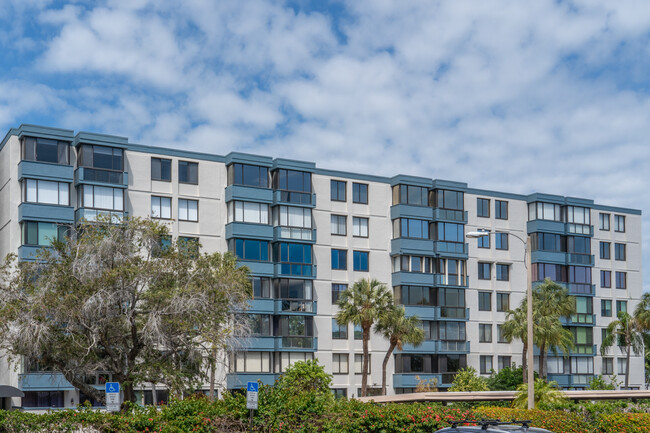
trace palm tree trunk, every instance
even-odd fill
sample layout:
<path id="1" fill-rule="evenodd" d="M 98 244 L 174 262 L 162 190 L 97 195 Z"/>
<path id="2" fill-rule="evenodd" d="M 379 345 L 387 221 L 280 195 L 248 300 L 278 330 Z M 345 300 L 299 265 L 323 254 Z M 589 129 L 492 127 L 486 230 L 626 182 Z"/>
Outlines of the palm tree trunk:
<path id="1" fill-rule="evenodd" d="M 539 374 L 540 378 L 545 379 L 546 379 L 546 356 L 547 358 L 546 349 L 546 343 L 541 341 L 540 345 L 539 366 Z"/>
<path id="2" fill-rule="evenodd" d="M 389 361 L 391 355 L 396 345 L 395 343 L 391 342 L 388 350 L 383 361 L 382 368 L 382 395 L 386 395 L 386 377 L 387 365 Z"/>
<path id="3" fill-rule="evenodd" d="M 527 383 L 527 370 L 528 366 L 527 357 L 527 344 L 525 341 L 523 344 L 522 362 L 523 380 L 523 384 Z"/>
<path id="4" fill-rule="evenodd" d="M 631 349 L 629 345 L 628 344 L 626 351 L 626 365 L 625 386 L 625 390 L 629 389 L 629 385 L 630 365 Z"/>
<path id="5" fill-rule="evenodd" d="M 363 354 L 362 373 L 362 377 L 361 396 L 365 397 L 367 393 L 367 388 L 369 356 L 369 352 L 368 348 L 370 332 L 370 327 L 362 325 L 363 329 Z"/>

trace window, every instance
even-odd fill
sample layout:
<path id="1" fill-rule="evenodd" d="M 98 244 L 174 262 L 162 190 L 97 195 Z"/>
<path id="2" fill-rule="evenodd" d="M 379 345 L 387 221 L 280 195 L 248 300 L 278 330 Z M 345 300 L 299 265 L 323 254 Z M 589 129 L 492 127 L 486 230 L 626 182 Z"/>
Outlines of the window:
<path id="1" fill-rule="evenodd" d="M 368 237 L 368 227 L 369 219 L 360 217 L 353 217 L 353 236 L 358 237 Z"/>
<path id="2" fill-rule="evenodd" d="M 361 326 L 362 325 L 356 324 L 354 326 L 354 340 L 362 340 L 363 336 L 363 332 Z"/>
<path id="3" fill-rule="evenodd" d="M 611 288 L 611 271 L 607 271 L 601 270 L 600 273 L 600 286 L 603 288 Z"/>
<path id="4" fill-rule="evenodd" d="M 228 166 L 228 185 L 239 185 L 264 188 L 269 188 L 268 175 L 268 168 L 254 165 L 235 163 Z"/>
<path id="5" fill-rule="evenodd" d="M 436 240 L 441 241 L 463 243 L 465 242 L 464 235 L 464 225 L 462 224 L 439 222 L 435 225 L 437 226 Z"/>
<path id="6" fill-rule="evenodd" d="M 357 203 L 366 204 L 368 203 L 368 185 L 359 183 L 353 183 L 353 203 Z"/>
<path id="7" fill-rule="evenodd" d="M 331 180 L 331 201 L 346 201 L 346 182 L 343 181 Z"/>
<path id="8" fill-rule="evenodd" d="M 488 280 L 491 279 L 491 263 L 479 262 L 478 265 L 478 279 L 484 280 Z"/>
<path id="9" fill-rule="evenodd" d="M 166 159 L 151 157 L 151 179 L 161 181 L 171 181 L 171 159 Z"/>
<path id="10" fill-rule="evenodd" d="M 393 256 L 393 272 L 410 272 L 429 273 L 434 273 L 434 260 L 432 257 L 420 256 L 410 256 L 405 255 L 401 256 Z"/>
<path id="11" fill-rule="evenodd" d="M 602 242 L 601 240 L 600 245 L 600 259 L 610 259 L 610 251 L 611 243 L 609 242 Z"/>
<path id="12" fill-rule="evenodd" d="M 151 196 L 151 218 L 171 219 L 171 197 L 167 197 Z"/>
<path id="13" fill-rule="evenodd" d="M 105 187 L 89 185 L 80 185 L 80 192 L 78 195 L 79 202 L 79 207 L 119 211 L 124 211 L 124 190 L 120 188 Z M 161 202 L 157 201 L 157 211 L 160 211 Z M 152 197 L 152 217 L 154 217 L 153 209 L 154 197 Z M 164 198 L 169 204 L 171 206 L 171 198 Z M 168 218 L 172 218 L 170 213 Z"/>
<path id="14" fill-rule="evenodd" d="M 65 405 L 64 391 L 25 391 L 22 400 L 22 406 L 26 408 L 63 408 Z"/>
<path id="15" fill-rule="evenodd" d="M 536 251 L 567 252 L 566 243 L 566 237 L 561 235 L 548 233 L 531 233 L 531 251 Z"/>
<path id="16" fill-rule="evenodd" d="M 274 225 L 281 225 L 280 232 L 280 236 L 284 238 L 314 240 L 311 228 L 312 224 L 311 209 L 298 207 L 286 206 L 277 206 L 273 208 L 274 210 Z"/>
<path id="17" fill-rule="evenodd" d="M 116 148 L 104 146 L 86 144 L 82 144 L 79 149 L 79 152 L 77 160 L 79 166 L 114 171 L 123 171 L 123 150 L 120 148 Z M 114 178 L 109 182 L 113 183 Z"/>
<path id="18" fill-rule="evenodd" d="M 625 289 L 627 288 L 626 279 L 626 272 L 618 272 L 618 270 L 615 274 L 616 282 L 616 288 L 619 289 Z"/>
<path id="19" fill-rule="evenodd" d="M 571 374 L 593 374 L 593 358 L 589 357 L 570 357 L 571 369 Z"/>
<path id="20" fill-rule="evenodd" d="M 509 246 L 508 241 L 508 234 L 506 233 L 495 233 L 495 248 L 501 250 L 508 250 Z"/>
<path id="21" fill-rule="evenodd" d="M 184 237 L 182 236 L 178 238 L 178 245 L 179 251 L 183 253 L 192 258 L 197 258 L 199 255 L 200 247 L 200 243 L 198 237 Z"/>
<path id="22" fill-rule="evenodd" d="M 311 280 L 291 279 L 283 278 L 274 280 L 275 296 L 278 299 L 312 300 L 313 296 L 313 284 Z"/>
<path id="23" fill-rule="evenodd" d="M 311 173 L 299 171 L 283 169 L 279 169 L 274 172 L 274 188 L 285 191 L 293 191 L 299 193 L 311 193 Z M 306 197 L 298 195 L 293 198 L 289 197 L 286 201 L 302 203 L 308 203 L 311 201 L 303 201 Z"/>
<path id="24" fill-rule="evenodd" d="M 271 328 L 271 316 L 267 314 L 251 314 L 249 315 L 251 326 L 251 334 L 258 336 L 268 336 L 272 335 Z"/>
<path id="25" fill-rule="evenodd" d="M 610 214 L 599 213 L 599 229 L 603 231 L 609 231 L 610 229 Z"/>
<path id="26" fill-rule="evenodd" d="M 492 342 L 492 325 L 490 324 L 479 324 L 479 342 L 483 342 L 490 343 Z"/>
<path id="27" fill-rule="evenodd" d="M 22 245 L 47 246 L 51 245 L 52 241 L 64 241 L 70 226 L 54 223 L 26 221 L 22 223 L 23 233 Z"/>
<path id="28" fill-rule="evenodd" d="M 157 239 L 157 245 L 155 245 L 152 251 L 152 257 L 160 257 L 169 252 L 169 250 L 172 244 L 172 239 L 171 235 L 160 235 Z"/>
<path id="29" fill-rule="evenodd" d="M 178 173 L 179 183 L 198 184 L 198 163 L 194 162 L 184 161 L 178 161 Z"/>
<path id="30" fill-rule="evenodd" d="M 478 238 L 477 239 L 477 247 L 480 248 L 490 248 L 490 239 L 489 235 L 485 235 Z"/>
<path id="31" fill-rule="evenodd" d="M 45 162 L 65 165 L 69 165 L 69 143 L 50 139 L 30 137 L 24 137 L 22 142 L 23 146 L 23 160 Z"/>
<path id="32" fill-rule="evenodd" d="M 270 288 L 271 284 L 270 283 L 270 278 L 260 277 L 251 277 L 251 281 L 253 292 L 253 296 L 256 298 L 271 298 Z"/>
<path id="33" fill-rule="evenodd" d="M 464 193 L 459 191 L 443 190 L 436 190 L 437 206 L 439 208 L 453 210 L 464 210 Z"/>
<path id="34" fill-rule="evenodd" d="M 606 357 L 602 358 L 602 374 L 605 375 L 612 375 L 614 374 L 613 367 L 613 358 L 604 358 Z"/>
<path id="35" fill-rule="evenodd" d="M 512 356 L 498 356 L 498 368 L 500 372 L 503 368 L 510 368 L 512 364 L 511 357 Z"/>
<path id="36" fill-rule="evenodd" d="M 265 241 L 249 239 L 230 239 L 229 241 L 230 251 L 235 253 L 238 258 L 243 260 L 264 261 L 269 261 L 269 242 Z"/>
<path id="37" fill-rule="evenodd" d="M 330 389 L 336 400 L 341 399 L 346 399 L 347 397 L 347 389 L 343 388 L 332 388 Z"/>
<path id="38" fill-rule="evenodd" d="M 24 201 L 28 202 L 69 206 L 69 183 L 48 181 L 41 180 L 27 179 L 25 182 L 25 192 Z"/>
<path id="39" fill-rule="evenodd" d="M 369 252 L 359 251 L 353 251 L 353 270 L 356 271 L 369 272 Z"/>
<path id="40" fill-rule="evenodd" d="M 331 234 L 336 235 L 343 235 L 343 236 L 347 234 L 346 228 L 347 222 L 347 217 L 343 215 L 331 215 Z"/>
<path id="41" fill-rule="evenodd" d="M 614 219 L 615 225 L 615 231 L 618 232 L 625 232 L 625 216 L 621 215 L 615 215 Z"/>
<path id="42" fill-rule="evenodd" d="M 540 202 L 535 202 L 533 203 L 529 203 L 528 207 L 529 213 L 529 221 L 536 220 L 542 220 L 561 221 L 562 219 L 561 208 L 559 204 L 548 203 Z"/>
<path id="43" fill-rule="evenodd" d="M 396 304 L 411 305 L 437 305 L 434 288 L 423 286 L 403 285 L 394 287 L 395 302 Z"/>
<path id="44" fill-rule="evenodd" d="M 393 220 L 394 239 L 395 238 L 429 239 L 429 221 L 424 220 L 405 218 L 400 218 Z"/>
<path id="45" fill-rule="evenodd" d="M 566 220 L 568 223 L 583 224 L 588 225 L 591 223 L 590 218 L 590 210 L 589 208 L 573 206 L 566 206 Z"/>
<path id="46" fill-rule="evenodd" d="M 499 312 L 505 312 L 509 310 L 509 294 L 507 293 L 497 293 L 496 296 L 496 310 Z"/>
<path id="47" fill-rule="evenodd" d="M 347 290 L 347 284 L 340 284 L 332 283 L 331 287 L 332 297 L 332 304 L 336 304 L 338 301 L 340 297 L 340 295 L 343 291 Z"/>
<path id="48" fill-rule="evenodd" d="M 363 362 L 363 354 L 356 354 L 354 355 L 355 363 L 355 373 L 358 374 L 362 374 Z M 371 361 L 372 357 L 370 353 L 368 356 L 368 372 L 370 375 L 371 371 Z"/>
<path id="49" fill-rule="evenodd" d="M 251 202 L 237 201 L 230 201 L 228 204 L 228 222 L 240 222 L 262 224 L 269 224 L 269 204 Z"/>
<path id="50" fill-rule="evenodd" d="M 179 214 L 178 219 L 184 221 L 191 221 L 195 222 L 198 221 L 198 200 L 178 199 L 178 210 Z"/>
<path id="51" fill-rule="evenodd" d="M 509 265 L 507 264 L 496 264 L 496 277 L 497 281 L 509 281 Z"/>
<path id="52" fill-rule="evenodd" d="M 618 374 L 623 375 L 627 375 L 627 362 L 626 358 L 617 358 L 617 368 Z"/>
<path id="53" fill-rule="evenodd" d="M 621 261 L 625 261 L 626 259 L 626 245 L 624 244 L 619 243 L 615 243 L 615 260 Z"/>
<path id="54" fill-rule="evenodd" d="M 393 187 L 393 205 L 403 204 L 418 206 L 428 206 L 428 188 L 408 185 L 397 185 Z"/>
<path id="55" fill-rule="evenodd" d="M 459 322 L 443 321 L 438 323 L 438 339 L 445 341 L 466 341 L 466 327 L 464 322 Z M 434 334 L 432 339 L 436 339 L 435 332 L 435 327 L 433 335 Z"/>
<path id="56" fill-rule="evenodd" d="M 478 299 L 479 311 L 490 311 L 491 309 L 491 292 L 479 292 L 478 294 L 479 298 Z"/>
<path id="57" fill-rule="evenodd" d="M 623 312 L 627 313 L 627 301 L 618 301 L 617 299 L 616 303 L 616 307 L 617 313 L 618 316 L 618 313 Z"/>
<path id="58" fill-rule="evenodd" d="M 332 374 L 349 374 L 349 354 L 338 354 L 334 353 L 336 354 L 332 354 Z"/>
<path id="59" fill-rule="evenodd" d="M 506 201 L 495 200 L 495 217 L 496 219 L 500 219 L 507 220 L 508 218 L 508 202 Z"/>
<path id="60" fill-rule="evenodd" d="M 347 250 L 335 249 L 331 249 L 331 266 L 333 270 L 347 270 Z"/>
<path id="61" fill-rule="evenodd" d="M 554 281 L 559 282 L 564 282 L 568 281 L 567 267 L 562 265 L 542 263 L 532 263 L 532 271 L 533 281 L 542 281 L 546 278 L 549 278 Z"/>
<path id="62" fill-rule="evenodd" d="M 490 215 L 490 200 L 488 199 L 481 198 L 477 198 L 477 216 L 479 217 L 483 217 L 488 218 Z"/>
<path id="63" fill-rule="evenodd" d="M 504 337 L 503 332 L 503 326 L 502 324 L 498 324 L 496 325 L 497 333 L 497 343 L 508 343 L 507 339 Z"/>
<path id="64" fill-rule="evenodd" d="M 493 369 L 492 364 L 493 360 L 493 356 L 489 355 L 481 355 L 480 358 L 480 374 L 490 374 L 491 370 Z"/>
<path id="65" fill-rule="evenodd" d="M 271 372 L 271 352 L 238 352 L 234 355 L 235 359 L 231 364 L 234 368 L 234 372 L 247 373 L 245 372 L 264 373 Z"/>
<path id="66" fill-rule="evenodd" d="M 602 301 L 601 299 L 601 316 L 604 317 L 611 317 L 612 315 L 612 301 L 603 299 Z"/>
<path id="67" fill-rule="evenodd" d="M 285 275 L 306 276 L 312 276 L 312 245 L 308 244 L 282 242 L 274 244 L 274 261 L 280 263 L 280 272 Z"/>
<path id="68" fill-rule="evenodd" d="M 347 339 L 348 337 L 348 328 L 347 324 L 341 325 L 335 320 L 337 319 L 332 319 L 332 339 Z"/>

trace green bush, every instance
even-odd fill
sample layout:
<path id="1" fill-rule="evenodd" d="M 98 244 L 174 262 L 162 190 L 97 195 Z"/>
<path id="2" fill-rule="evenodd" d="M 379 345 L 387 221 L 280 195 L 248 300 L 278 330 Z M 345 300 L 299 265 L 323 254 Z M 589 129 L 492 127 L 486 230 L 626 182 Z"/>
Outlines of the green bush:
<path id="1" fill-rule="evenodd" d="M 596 425 L 599 430 L 597 431 L 604 433 L 618 433 L 622 432 L 629 433 L 647 433 L 650 429 L 650 414 L 646 413 L 615 413 L 611 414 L 605 414 L 597 416 Z"/>
<path id="2" fill-rule="evenodd" d="M 556 433 L 582 433 L 594 431 L 591 425 L 582 417 L 576 413 L 557 411 L 552 411 L 503 408 L 487 407 L 481 407 L 475 410 L 478 417 L 492 419 L 513 420 L 511 419 L 524 420 L 531 420 L 534 427 L 539 427 L 547 429 Z"/>

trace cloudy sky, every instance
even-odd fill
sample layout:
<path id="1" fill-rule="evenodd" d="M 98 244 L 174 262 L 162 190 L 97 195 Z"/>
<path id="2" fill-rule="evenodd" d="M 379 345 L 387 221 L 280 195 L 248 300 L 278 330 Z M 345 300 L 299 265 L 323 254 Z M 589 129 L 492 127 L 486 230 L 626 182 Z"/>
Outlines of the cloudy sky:
<path id="1" fill-rule="evenodd" d="M 641 209 L 644 214 L 645 289 L 650 291 L 650 86 L 650 2 L 616 0 L 448 1 L 360 0 L 341 1 L 171 0 L 111 0 L 91 2 L 60 2 L 44 0 L 4 0 L 0 2 L 0 133 L 24 122 L 127 136 L 131 142 L 224 154 L 232 150 L 309 160 L 321 167 L 393 176 L 400 173 L 463 181 L 473 187 L 522 193 L 541 192 L 590 198 L 599 203 Z"/>

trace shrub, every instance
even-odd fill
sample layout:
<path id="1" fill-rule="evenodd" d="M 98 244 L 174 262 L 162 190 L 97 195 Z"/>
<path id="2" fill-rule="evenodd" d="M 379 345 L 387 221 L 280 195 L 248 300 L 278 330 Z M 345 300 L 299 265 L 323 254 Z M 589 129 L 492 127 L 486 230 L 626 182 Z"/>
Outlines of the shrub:
<path id="1" fill-rule="evenodd" d="M 618 433 L 622 432 L 631 433 L 647 433 L 650 427 L 650 414 L 644 413 L 616 413 L 612 414 L 607 414 L 599 415 L 596 420 L 596 425 L 601 433 Z"/>
<path id="2" fill-rule="evenodd" d="M 594 431 L 591 425 L 582 418 L 579 414 L 559 411 L 553 411 L 518 409 L 487 407 L 481 407 L 475 410 L 477 415 L 485 418 L 509 420 L 513 419 L 524 420 L 531 420 L 534 427 L 539 427 L 547 429 L 556 433 L 581 433 Z"/>
<path id="3" fill-rule="evenodd" d="M 472 367 L 467 367 L 467 368 L 459 370 L 454 377 L 451 387 L 449 389 L 450 392 L 475 391 L 488 391 L 489 389 L 484 378 L 477 375 L 477 371 Z"/>

